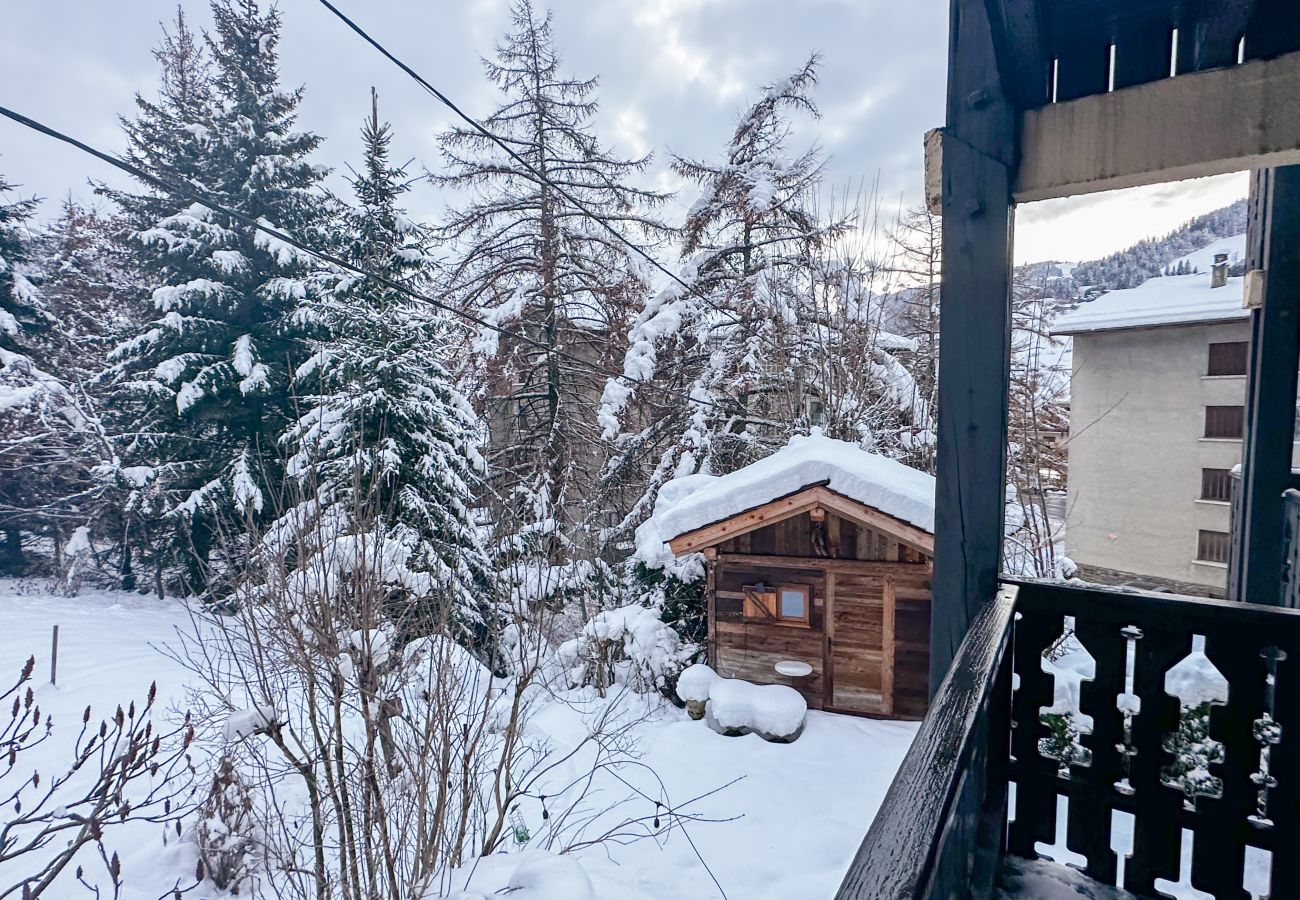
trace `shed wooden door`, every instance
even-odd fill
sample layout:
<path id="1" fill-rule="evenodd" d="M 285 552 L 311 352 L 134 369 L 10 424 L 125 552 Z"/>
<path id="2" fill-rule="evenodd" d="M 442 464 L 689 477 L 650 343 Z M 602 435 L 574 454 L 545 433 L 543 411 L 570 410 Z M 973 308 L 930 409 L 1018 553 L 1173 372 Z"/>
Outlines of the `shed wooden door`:
<path id="1" fill-rule="evenodd" d="M 826 609 L 827 650 L 826 669 L 829 675 L 826 691 L 826 706 L 845 711 L 891 715 L 893 707 L 895 596 L 893 576 L 862 573 L 837 572 L 828 574 Z"/>

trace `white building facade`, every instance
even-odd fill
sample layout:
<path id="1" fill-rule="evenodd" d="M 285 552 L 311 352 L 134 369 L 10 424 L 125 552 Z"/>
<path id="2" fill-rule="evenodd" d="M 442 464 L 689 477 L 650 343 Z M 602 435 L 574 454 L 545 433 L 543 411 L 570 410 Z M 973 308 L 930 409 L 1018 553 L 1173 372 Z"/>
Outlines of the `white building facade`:
<path id="1" fill-rule="evenodd" d="M 1244 253 L 1244 236 L 1223 240 L 1187 257 L 1199 271 L 1195 274 L 1154 278 L 1135 289 L 1110 292 L 1060 317 L 1053 331 L 1073 338 L 1068 482 L 1065 534 L 1066 553 L 1079 567 L 1079 577 L 1089 581 L 1212 596 L 1224 596 L 1230 539 L 1231 471 L 1241 460 L 1249 333 L 1248 312 L 1242 306 L 1242 279 L 1225 273 Z M 1214 257 L 1220 256 L 1218 286 L 1213 283 Z"/>

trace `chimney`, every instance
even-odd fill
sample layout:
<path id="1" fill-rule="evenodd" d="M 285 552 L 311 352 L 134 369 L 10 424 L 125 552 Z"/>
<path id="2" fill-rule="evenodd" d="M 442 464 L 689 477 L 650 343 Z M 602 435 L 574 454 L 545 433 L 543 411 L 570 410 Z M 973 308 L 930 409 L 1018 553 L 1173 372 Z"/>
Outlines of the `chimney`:
<path id="1" fill-rule="evenodd" d="M 1226 284 L 1229 266 L 1227 253 L 1215 253 L 1211 277 L 1211 287 L 1214 288 L 1224 287 Z"/>

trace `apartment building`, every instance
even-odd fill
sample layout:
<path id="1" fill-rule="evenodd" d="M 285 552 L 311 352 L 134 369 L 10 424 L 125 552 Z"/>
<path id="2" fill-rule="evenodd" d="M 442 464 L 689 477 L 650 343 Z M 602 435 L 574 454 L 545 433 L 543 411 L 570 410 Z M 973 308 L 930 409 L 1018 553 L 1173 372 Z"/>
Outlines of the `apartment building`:
<path id="1" fill-rule="evenodd" d="M 1171 264 L 1188 274 L 1156 277 L 1133 289 L 1109 292 L 1063 315 L 1052 330 L 1073 340 L 1065 553 L 1079 566 L 1079 576 L 1090 581 L 1221 597 L 1225 589 L 1230 541 L 1231 471 L 1241 460 L 1249 332 L 1248 312 L 1242 307 L 1243 278 L 1228 274 L 1239 270 L 1246 244 L 1244 235 L 1216 242 Z"/>

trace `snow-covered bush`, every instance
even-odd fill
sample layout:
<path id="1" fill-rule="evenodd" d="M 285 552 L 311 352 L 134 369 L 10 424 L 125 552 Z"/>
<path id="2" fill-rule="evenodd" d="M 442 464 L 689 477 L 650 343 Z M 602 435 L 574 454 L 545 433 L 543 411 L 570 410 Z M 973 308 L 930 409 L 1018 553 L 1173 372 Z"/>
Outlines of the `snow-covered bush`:
<path id="1" fill-rule="evenodd" d="M 1180 709 L 1180 717 L 1177 730 L 1164 736 L 1161 747 L 1174 758 L 1169 764 L 1161 767 L 1161 783 L 1181 790 L 1185 795 L 1184 806 L 1194 810 L 1197 799 L 1202 796 L 1214 798 L 1222 796 L 1223 780 L 1211 773 L 1210 766 L 1223 763 L 1225 758 L 1224 745 L 1211 736 L 1211 713 L 1212 700 L 1207 699 L 1193 705 L 1184 703 Z"/>
<path id="2" fill-rule="evenodd" d="M 200 807 L 193 835 L 207 877 L 215 887 L 236 895 L 254 873 L 259 860 L 257 856 L 259 842 L 258 831 L 254 821 L 253 796 L 250 787 L 229 756 L 223 756 L 213 775 L 207 796 Z"/>
<path id="3" fill-rule="evenodd" d="M 384 561 L 395 553 L 378 530 L 366 536 L 335 534 L 304 553 L 296 542 L 265 542 L 242 581 L 235 582 L 224 615 L 206 609 L 175 654 L 199 682 L 192 699 L 208 729 L 205 737 L 222 746 L 237 780 L 250 787 L 251 810 L 223 791 L 212 798 L 205 841 L 235 875 L 256 862 L 258 889 L 272 895 L 338 900 L 377 896 L 422 897 L 451 870 L 514 841 L 559 850 L 588 837 L 591 780 L 582 776 L 583 766 L 614 766 L 630 752 L 628 732 L 635 722 L 610 701 L 588 715 L 574 753 L 552 763 L 547 736 L 528 727 L 537 704 L 557 702 L 542 684 L 554 663 L 545 636 L 555 634 L 557 613 L 545 604 L 507 604 L 485 587 L 481 600 L 501 608 L 503 617 L 471 643 L 455 618 L 460 586 L 435 579 L 420 593 L 395 590 Z M 541 796 L 550 815 L 520 822 L 519 805 Z M 653 635 L 645 653 L 655 658 L 681 645 L 669 635 Z M 216 785 L 224 784 L 224 764 L 213 772 Z"/>
<path id="4" fill-rule="evenodd" d="M 634 604 L 600 612 L 585 624 L 579 636 L 561 645 L 557 652 L 559 659 L 569 667 L 571 685 L 591 685 L 602 694 L 612 684 L 622 684 L 638 692 L 660 691 L 670 695 L 677 676 L 701 650 L 699 646 L 682 640 L 679 634 L 662 620 L 659 609 Z"/>

